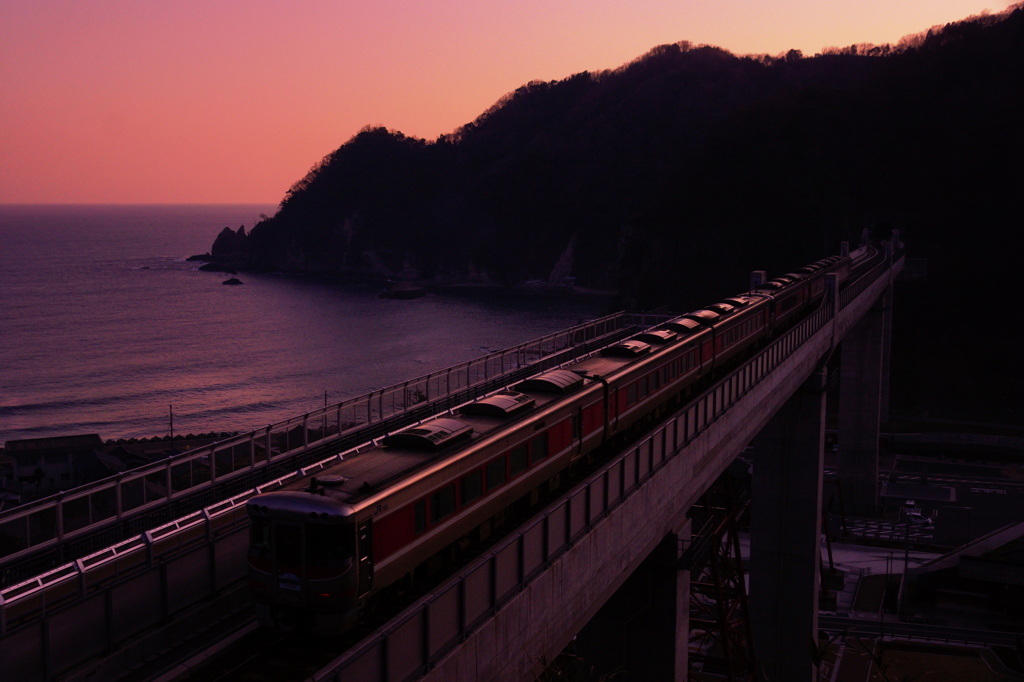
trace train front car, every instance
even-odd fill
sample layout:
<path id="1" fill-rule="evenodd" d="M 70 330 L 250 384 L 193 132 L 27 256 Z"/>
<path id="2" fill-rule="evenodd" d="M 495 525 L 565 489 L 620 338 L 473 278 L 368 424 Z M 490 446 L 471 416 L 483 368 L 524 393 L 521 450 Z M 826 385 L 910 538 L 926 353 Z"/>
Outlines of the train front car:
<path id="1" fill-rule="evenodd" d="M 248 558 L 248 581 L 256 606 L 257 617 L 261 624 L 282 630 L 313 629 L 320 631 L 342 631 L 351 627 L 358 618 L 358 599 L 360 591 L 357 530 L 347 505 L 323 494 L 323 487 L 313 478 L 309 489 L 298 491 L 281 491 L 262 494 L 246 503 L 251 525 Z"/>

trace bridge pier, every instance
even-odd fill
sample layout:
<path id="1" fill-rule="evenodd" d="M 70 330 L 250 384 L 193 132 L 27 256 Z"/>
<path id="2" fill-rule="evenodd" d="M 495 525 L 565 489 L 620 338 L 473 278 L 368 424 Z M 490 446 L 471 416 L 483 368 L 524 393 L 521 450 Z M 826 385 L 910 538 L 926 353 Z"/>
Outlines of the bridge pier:
<path id="1" fill-rule="evenodd" d="M 826 370 L 818 369 L 789 399 L 763 429 L 757 440 L 752 482 L 749 611 L 759 680 L 812 680 L 815 673 L 810 647 L 817 642 L 819 577 Z"/>
<path id="2" fill-rule="evenodd" d="M 890 285 L 878 301 L 847 334 L 840 347 L 839 445 L 838 476 L 842 486 L 845 507 L 848 512 L 867 515 L 876 514 L 878 507 L 879 442 L 880 423 L 888 409 L 888 355 L 892 321 L 892 286 Z"/>
<path id="3" fill-rule="evenodd" d="M 580 675 L 586 679 L 602 679 L 615 676 L 616 672 L 625 672 L 631 680 L 683 680 L 687 678 L 689 634 L 689 604 L 690 572 L 677 569 L 681 537 L 689 539 L 689 520 L 681 533 L 670 533 L 607 601 L 576 637 L 576 653 L 579 657 Z"/>

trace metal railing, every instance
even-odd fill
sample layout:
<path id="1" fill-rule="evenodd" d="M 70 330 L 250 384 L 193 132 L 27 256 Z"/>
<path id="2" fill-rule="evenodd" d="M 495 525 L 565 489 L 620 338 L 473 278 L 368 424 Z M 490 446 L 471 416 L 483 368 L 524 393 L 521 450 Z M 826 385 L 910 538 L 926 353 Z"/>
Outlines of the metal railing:
<path id="1" fill-rule="evenodd" d="M 468 389 L 486 386 L 528 368 L 537 370 L 587 351 L 588 344 L 632 325 L 632 314 L 619 312 L 463 363 L 245 433 L 61 493 L 0 512 L 0 566 L 5 566 L 25 556 L 185 499 L 218 488 L 228 481 L 240 480 L 241 490 L 260 483 L 252 474 L 296 455 L 360 433 L 392 417 L 417 408 L 442 408 L 446 398 L 466 399 Z M 202 499 L 203 506 L 214 503 L 217 499 Z M 152 525 L 169 520 L 165 516 Z"/>

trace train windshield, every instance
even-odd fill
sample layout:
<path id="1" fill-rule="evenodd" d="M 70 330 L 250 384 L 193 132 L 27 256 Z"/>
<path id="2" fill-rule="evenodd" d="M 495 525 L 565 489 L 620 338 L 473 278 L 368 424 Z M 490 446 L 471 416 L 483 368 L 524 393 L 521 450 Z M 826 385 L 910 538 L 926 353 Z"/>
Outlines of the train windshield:
<path id="1" fill-rule="evenodd" d="M 259 551 L 269 550 L 271 546 L 271 524 L 268 520 L 255 517 L 250 517 L 250 545 L 251 549 Z"/>
<path id="2" fill-rule="evenodd" d="M 343 525 L 311 525 L 306 526 L 307 533 L 306 552 L 307 562 L 310 566 L 317 567 L 332 568 L 339 567 L 354 555 L 354 541 L 352 527 Z"/>
<path id="3" fill-rule="evenodd" d="M 301 526 L 277 524 L 274 529 L 276 552 L 276 558 L 279 565 L 295 565 L 301 563 L 302 553 L 302 530 Z"/>
<path id="4" fill-rule="evenodd" d="M 355 554 L 354 529 L 348 525 L 302 524 L 271 521 L 254 517 L 251 521 L 249 555 L 251 560 L 276 563 L 277 572 L 284 571 L 300 574 L 302 565 L 313 572 L 319 569 L 342 568 L 349 565 Z"/>

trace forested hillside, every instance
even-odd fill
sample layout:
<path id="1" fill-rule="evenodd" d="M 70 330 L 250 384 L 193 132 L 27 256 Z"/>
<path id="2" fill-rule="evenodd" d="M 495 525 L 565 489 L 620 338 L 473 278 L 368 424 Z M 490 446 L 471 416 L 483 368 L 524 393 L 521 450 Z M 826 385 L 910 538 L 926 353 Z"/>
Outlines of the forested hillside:
<path id="1" fill-rule="evenodd" d="M 920 359 L 906 398 L 912 403 L 951 384 L 1020 406 L 1021 363 L 994 360 L 1019 351 L 1012 333 L 1024 320 L 1012 301 L 1022 243 L 1020 207 L 1024 174 L 1024 9 L 936 28 L 892 46 L 854 46 L 817 55 L 737 56 L 718 48 L 683 43 L 661 46 L 615 70 L 523 85 L 454 133 L 429 142 L 379 127 L 368 127 L 322 160 L 287 192 L 277 214 L 257 224 L 247 236 L 224 231 L 214 246 L 214 257 L 242 268 L 337 273 L 371 273 L 437 282 L 555 280 L 571 275 L 579 286 L 617 290 L 621 305 L 691 307 L 743 288 L 751 269 L 777 274 L 836 251 L 839 240 L 856 241 L 865 227 L 883 235 L 898 227 L 913 257 L 929 259 L 929 280 L 903 286 L 901 315 L 916 326 L 897 338 L 897 351 Z"/>

